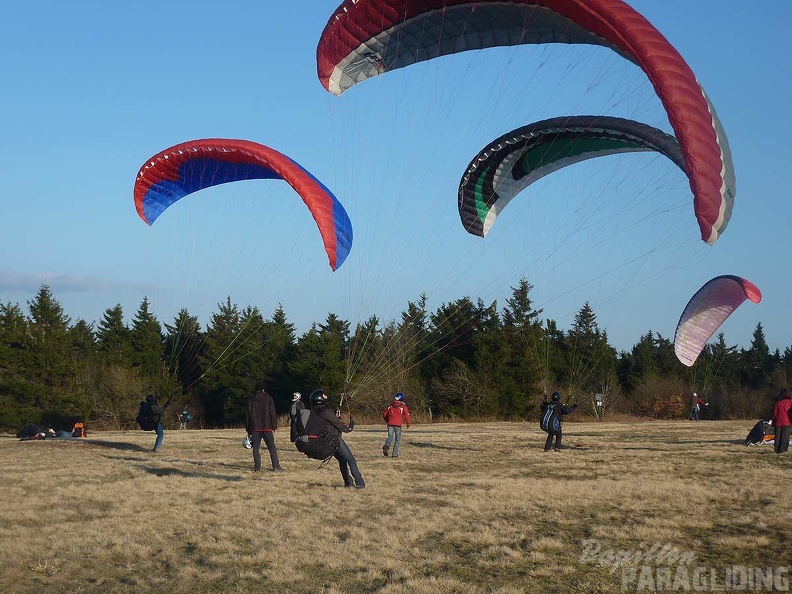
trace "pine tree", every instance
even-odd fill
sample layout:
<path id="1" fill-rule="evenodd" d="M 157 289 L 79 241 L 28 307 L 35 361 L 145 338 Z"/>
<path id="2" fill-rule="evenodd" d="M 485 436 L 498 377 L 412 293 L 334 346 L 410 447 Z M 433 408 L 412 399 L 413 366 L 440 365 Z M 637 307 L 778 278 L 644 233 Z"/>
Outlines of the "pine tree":
<path id="1" fill-rule="evenodd" d="M 183 392 L 191 392 L 198 381 L 202 377 L 204 369 L 201 362 L 201 352 L 204 343 L 203 336 L 197 316 L 193 316 L 185 309 L 181 309 L 176 316 L 171 325 L 165 324 L 166 332 L 164 354 L 164 359 L 171 374 L 175 376 Z"/>
<path id="2" fill-rule="evenodd" d="M 533 410 L 540 385 L 543 385 L 542 392 L 547 392 L 545 387 L 550 375 L 550 359 L 549 346 L 539 317 L 543 310 L 535 310 L 530 295 L 533 287 L 525 278 L 521 278 L 517 287 L 512 287 L 512 296 L 508 298 L 502 315 L 505 352 L 501 358 L 501 364 L 504 368 L 504 382 L 500 387 L 502 409 L 516 416 L 523 417 Z"/>
<path id="3" fill-rule="evenodd" d="M 296 352 L 296 337 L 295 326 L 289 322 L 282 305 L 279 304 L 270 320 L 265 321 L 261 332 L 263 354 L 266 370 L 264 378 L 268 392 L 274 397 L 277 410 L 284 411 L 290 406 L 292 393 L 296 391 L 304 392 L 308 391 L 308 386 L 295 385 L 294 380 L 289 373 L 289 367 L 294 359 Z"/>
<path id="4" fill-rule="evenodd" d="M 130 331 L 124 322 L 122 305 L 118 303 L 115 307 L 105 310 L 102 320 L 98 323 L 97 334 L 97 339 L 99 352 L 106 365 L 117 365 L 125 367 L 131 366 L 131 355 L 132 349 Z"/>
<path id="5" fill-rule="evenodd" d="M 164 366 L 162 359 L 163 353 L 164 339 L 161 326 L 158 320 L 149 310 L 149 300 L 144 297 L 132 322 L 130 333 L 130 340 L 131 352 L 130 357 L 132 365 L 138 368 L 143 376 L 151 379 L 152 385 L 157 385 L 163 376 Z"/>
<path id="6" fill-rule="evenodd" d="M 71 349 L 71 341 L 68 333 L 70 320 L 48 286 L 43 284 L 34 298 L 28 302 L 29 313 L 28 326 L 30 337 L 30 352 L 32 356 L 26 374 L 31 381 L 31 388 L 35 396 L 35 406 L 41 413 L 41 422 L 52 425 L 63 424 L 68 416 L 82 416 L 86 408 L 86 404 L 82 394 L 76 388 L 76 368 L 69 356 Z"/>
<path id="7" fill-rule="evenodd" d="M 610 376 L 615 374 L 616 368 L 616 352 L 608 343 L 607 334 L 599 329 L 596 319 L 596 315 L 587 301 L 576 315 L 573 325 L 567 335 L 567 353 L 570 370 L 569 385 L 574 397 L 578 392 L 588 395 L 601 391 L 601 386 L 609 382 Z"/>
<path id="8" fill-rule="evenodd" d="M 240 364 L 250 352 L 250 329 L 243 333 L 245 325 L 238 305 L 232 303 L 229 295 L 224 303 L 218 304 L 218 311 L 212 314 L 204 336 L 204 347 L 201 351 L 200 359 L 204 374 L 201 380 L 199 392 L 208 422 L 220 426 L 227 426 L 240 423 L 243 418 L 242 402 L 251 394 L 257 378 L 248 377 L 240 371 L 244 368 L 244 363 Z"/>
<path id="9" fill-rule="evenodd" d="M 28 322 L 18 304 L 0 304 L 0 427 L 18 429 L 27 424 L 38 422 L 40 414 L 35 407 L 34 391 L 31 387 L 27 372 L 32 366 L 30 347 L 31 336 L 28 331 Z"/>

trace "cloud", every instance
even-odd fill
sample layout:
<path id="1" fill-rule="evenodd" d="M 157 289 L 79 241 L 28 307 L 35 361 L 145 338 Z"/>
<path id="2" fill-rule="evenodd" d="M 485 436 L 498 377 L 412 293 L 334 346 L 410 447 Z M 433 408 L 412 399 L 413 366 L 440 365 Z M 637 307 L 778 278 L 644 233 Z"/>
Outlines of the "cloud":
<path id="1" fill-rule="evenodd" d="M 24 292 L 33 295 L 38 291 L 42 284 L 48 285 L 54 294 L 65 293 L 107 293 L 107 294 L 130 290 L 144 293 L 152 291 L 154 287 L 139 284 L 111 281 L 91 277 L 75 276 L 56 273 L 29 273 L 0 269 L 0 292 Z"/>

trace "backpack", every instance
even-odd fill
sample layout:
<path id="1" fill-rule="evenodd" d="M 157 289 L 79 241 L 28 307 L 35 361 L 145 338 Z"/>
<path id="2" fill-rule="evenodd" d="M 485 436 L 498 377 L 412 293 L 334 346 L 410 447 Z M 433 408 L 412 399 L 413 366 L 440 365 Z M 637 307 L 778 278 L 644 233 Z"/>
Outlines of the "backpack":
<path id="1" fill-rule="evenodd" d="M 84 424 L 80 422 L 75 423 L 71 433 L 72 437 L 79 437 L 83 438 L 87 436 L 84 428 Z"/>
<path id="2" fill-rule="evenodd" d="M 540 408 L 541 413 L 540 418 L 540 426 L 542 430 L 546 432 L 557 431 L 560 429 L 560 416 L 558 412 L 557 407 L 554 403 L 543 402 Z"/>
<path id="3" fill-rule="evenodd" d="M 153 431 L 160 419 L 160 415 L 153 412 L 148 402 L 142 401 L 139 410 L 136 420 L 143 431 Z"/>
<path id="4" fill-rule="evenodd" d="M 295 436 L 293 440 L 297 449 L 310 458 L 324 460 L 334 455 L 339 446 L 339 436 L 334 433 L 327 434 L 319 417 L 309 409 L 305 408 L 298 411 L 292 418 L 291 435 Z"/>

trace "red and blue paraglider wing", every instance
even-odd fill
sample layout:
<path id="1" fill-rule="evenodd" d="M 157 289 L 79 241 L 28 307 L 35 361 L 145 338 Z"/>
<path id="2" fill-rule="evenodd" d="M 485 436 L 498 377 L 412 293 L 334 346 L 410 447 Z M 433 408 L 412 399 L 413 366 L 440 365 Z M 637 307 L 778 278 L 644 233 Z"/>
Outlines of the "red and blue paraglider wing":
<path id="1" fill-rule="evenodd" d="M 730 275 L 722 275 L 714 278 L 707 282 L 695 293 L 686 306 L 677 325 L 674 342 L 675 353 L 680 362 L 689 367 L 693 365 L 709 340 L 721 325 L 744 301 L 749 300 L 754 303 L 759 303 L 762 298 L 761 291 L 751 282 L 741 277 Z"/>
<path id="2" fill-rule="evenodd" d="M 140 169 L 134 187 L 134 202 L 138 214 L 149 226 L 171 205 L 185 196 L 211 186 L 244 180 L 263 179 L 281 179 L 290 184 L 308 207 L 319 229 L 331 267 L 334 271 L 343 263 L 350 251 L 353 236 L 351 223 L 344 208 L 335 196 L 309 172 L 290 158 L 273 149 L 251 141 L 222 139 L 206 139 L 187 142 L 169 148 L 150 158 Z"/>

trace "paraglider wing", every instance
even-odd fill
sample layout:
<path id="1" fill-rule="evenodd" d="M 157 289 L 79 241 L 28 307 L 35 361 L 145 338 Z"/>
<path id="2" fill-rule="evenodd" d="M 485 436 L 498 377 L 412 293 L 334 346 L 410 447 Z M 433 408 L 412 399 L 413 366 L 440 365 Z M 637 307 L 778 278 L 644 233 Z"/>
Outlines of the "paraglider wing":
<path id="1" fill-rule="evenodd" d="M 679 320 L 675 334 L 674 345 L 676 357 L 686 366 L 692 366 L 711 337 L 725 320 L 747 299 L 758 304 L 762 297 L 760 290 L 751 282 L 741 277 L 730 275 L 722 275 L 714 278 L 707 282 L 695 293 L 686 306 Z"/>
<path id="2" fill-rule="evenodd" d="M 329 19 L 317 46 L 317 70 L 320 81 L 327 90 L 338 95 L 357 83 L 386 72 L 445 55 L 490 47 L 551 43 L 604 45 L 642 68 L 652 83 L 665 109 L 683 154 L 694 200 L 694 207 L 703 240 L 712 245 L 729 223 L 735 196 L 735 181 L 731 155 L 726 136 L 713 108 L 690 68 L 674 47 L 641 15 L 621 0 L 344 0 Z"/>
<path id="3" fill-rule="evenodd" d="M 500 212 L 523 189 L 546 175 L 567 166 L 587 159 L 626 152 L 655 151 L 665 155 L 685 172 L 685 162 L 679 145 L 674 137 L 656 128 L 628 119 L 599 116 L 570 116 L 549 119 L 518 128 L 500 137 L 483 149 L 470 163 L 460 183 L 458 195 L 459 214 L 465 229 L 470 233 L 484 237 Z"/>
<path id="4" fill-rule="evenodd" d="M 134 199 L 137 213 L 149 226 L 171 205 L 185 196 L 205 188 L 235 181 L 258 179 L 282 179 L 291 185 L 308 207 L 319 229 L 331 268 L 335 271 L 346 259 L 352 244 L 352 226 L 345 209 L 334 195 L 310 173 L 290 158 L 269 147 L 247 140 L 206 139 L 187 142 L 171 147 L 152 157 L 140 168 L 134 187 Z"/>

